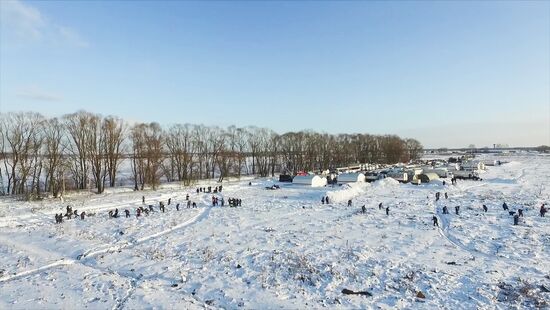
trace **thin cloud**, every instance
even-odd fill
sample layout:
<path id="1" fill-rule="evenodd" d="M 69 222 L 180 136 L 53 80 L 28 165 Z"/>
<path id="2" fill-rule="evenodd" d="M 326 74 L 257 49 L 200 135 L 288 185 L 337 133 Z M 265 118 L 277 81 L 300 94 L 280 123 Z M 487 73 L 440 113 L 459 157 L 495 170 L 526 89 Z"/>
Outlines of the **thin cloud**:
<path id="1" fill-rule="evenodd" d="M 6 1 L 0 1 L 0 21 L 3 34 L 8 35 L 24 42 L 36 42 L 61 43 L 68 44 L 79 47 L 88 47 L 89 43 L 75 30 L 70 27 L 58 24 L 44 16 L 37 8 L 18 0 L 10 0 Z"/>
<path id="2" fill-rule="evenodd" d="M 40 101 L 51 101 L 49 102 L 62 101 L 63 97 L 57 94 L 56 94 L 49 92 L 44 91 L 36 88 L 27 88 L 29 89 L 24 89 L 18 92 L 17 96 L 21 98 Z"/>

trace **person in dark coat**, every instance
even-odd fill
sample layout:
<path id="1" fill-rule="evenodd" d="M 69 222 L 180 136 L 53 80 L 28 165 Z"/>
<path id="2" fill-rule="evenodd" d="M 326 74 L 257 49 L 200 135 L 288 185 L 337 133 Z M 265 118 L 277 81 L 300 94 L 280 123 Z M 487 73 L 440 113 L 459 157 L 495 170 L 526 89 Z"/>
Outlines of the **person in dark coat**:
<path id="1" fill-rule="evenodd" d="M 191 206 L 191 202 L 189 199 L 187 202 L 187 208 L 190 208 Z"/>
<path id="2" fill-rule="evenodd" d="M 153 205 L 149 205 L 149 208 L 150 212 L 154 212 Z"/>
<path id="3" fill-rule="evenodd" d="M 457 215 L 459 215 L 460 206 L 456 206 L 455 209 L 456 216 Z"/>
<path id="4" fill-rule="evenodd" d="M 524 215 L 523 214 L 523 210 L 522 209 L 518 209 L 518 215 L 519 217 L 523 217 Z"/>
<path id="5" fill-rule="evenodd" d="M 382 210 L 383 208 L 383 203 L 381 203 L 383 202 L 379 203 L 378 207 L 379 205 L 379 210 Z"/>
<path id="6" fill-rule="evenodd" d="M 81 212 L 80 216 L 81 220 L 84 220 L 85 218 L 85 211 L 84 211 L 82 212 Z"/>
<path id="7" fill-rule="evenodd" d="M 186 194 L 186 201 L 189 200 L 189 194 Z"/>
<path id="8" fill-rule="evenodd" d="M 136 218 L 139 218 L 141 215 L 142 209 L 140 208 L 139 207 L 136 211 Z"/>
<path id="9" fill-rule="evenodd" d="M 200 190 L 199 189 L 198 187 L 196 190 L 197 195 L 198 194 Z"/>
<path id="10" fill-rule="evenodd" d="M 540 208 L 540 217 L 544 217 L 546 212 L 547 212 L 547 209 L 545 208 L 545 204 L 542 204 Z"/>
<path id="11" fill-rule="evenodd" d="M 325 198 L 325 203 L 328 204 L 329 204 L 329 198 L 327 195 Z"/>
<path id="12" fill-rule="evenodd" d="M 509 210 L 508 206 L 505 201 L 502 206 L 503 208 L 503 210 L 506 210 L 504 211 Z"/>
<path id="13" fill-rule="evenodd" d="M 486 205 L 484 203 L 483 205 L 483 209 L 485 213 L 489 210 L 488 209 Z"/>
<path id="14" fill-rule="evenodd" d="M 125 214 L 125 217 L 128 218 L 130 217 L 130 211 L 126 209 L 124 210 Z"/>
<path id="15" fill-rule="evenodd" d="M 439 226 L 438 223 L 438 218 L 434 215 L 432 219 L 433 221 L 433 226 Z"/>
<path id="16" fill-rule="evenodd" d="M 513 218 L 514 224 L 514 225 L 518 225 L 519 223 L 519 216 L 517 213 L 516 216 L 515 214 Z"/>
<path id="17" fill-rule="evenodd" d="M 443 214 L 449 214 L 447 206 L 444 206 L 443 209 Z"/>
<path id="18" fill-rule="evenodd" d="M 192 205 L 193 208 L 196 208 L 197 206 L 195 202 L 193 202 Z"/>
<path id="19" fill-rule="evenodd" d="M 114 213 L 113 216 L 114 218 L 118 218 L 118 212 L 119 214 L 118 208 L 116 208 Z"/>
<path id="20" fill-rule="evenodd" d="M 179 211 L 179 209 L 180 203 L 177 203 L 176 206 L 176 210 Z"/>
<path id="21" fill-rule="evenodd" d="M 388 208 L 387 206 L 385 210 L 387 215 L 389 215 L 390 207 L 389 209 L 389 205 Z"/>
<path id="22" fill-rule="evenodd" d="M 146 197 L 142 196 L 142 204 L 145 204 L 145 198 Z"/>
<path id="23" fill-rule="evenodd" d="M 111 209 L 108 213 L 110 218 L 114 217 L 113 216 L 113 212 Z"/>
<path id="24" fill-rule="evenodd" d="M 448 195 L 446 191 L 444 194 L 446 200 L 447 198 L 448 200 Z"/>
<path id="25" fill-rule="evenodd" d="M 347 203 L 348 208 L 349 207 L 352 206 L 352 201 L 350 198 Z"/>
<path id="26" fill-rule="evenodd" d="M 321 202 L 322 200 L 322 204 L 326 203 L 325 202 L 325 198 L 323 195 Z"/>
<path id="27" fill-rule="evenodd" d="M 221 206 L 223 207 L 225 203 L 224 197 L 222 197 L 221 200 Z"/>
<path id="28" fill-rule="evenodd" d="M 168 201 L 167 205 L 170 205 L 171 203 L 171 198 L 169 198 Z"/>
<path id="29" fill-rule="evenodd" d="M 366 212 L 366 208 L 364 204 L 362 207 L 362 213 L 365 214 Z"/>

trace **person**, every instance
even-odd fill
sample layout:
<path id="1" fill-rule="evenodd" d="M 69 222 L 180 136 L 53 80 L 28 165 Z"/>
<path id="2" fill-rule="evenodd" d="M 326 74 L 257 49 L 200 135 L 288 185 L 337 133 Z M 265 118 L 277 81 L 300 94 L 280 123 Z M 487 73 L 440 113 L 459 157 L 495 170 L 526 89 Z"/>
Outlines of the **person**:
<path id="1" fill-rule="evenodd" d="M 176 206 L 176 210 L 179 211 L 179 209 L 180 203 L 177 203 Z"/>
<path id="2" fill-rule="evenodd" d="M 485 213 L 489 210 L 488 209 L 486 205 L 484 203 L 483 205 L 483 209 Z"/>
<path id="3" fill-rule="evenodd" d="M 362 213 L 365 214 L 366 212 L 366 208 L 364 204 L 362 207 Z"/>
<path id="4" fill-rule="evenodd" d="M 325 198 L 325 203 L 328 204 L 329 204 L 329 198 L 327 195 Z"/>
<path id="5" fill-rule="evenodd" d="M 149 205 L 149 208 L 150 212 L 154 212 L 153 205 Z"/>
<path id="6" fill-rule="evenodd" d="M 221 184 L 219 187 L 219 192 L 222 192 L 222 188 L 223 188 Z"/>
<path id="7" fill-rule="evenodd" d="M 187 208 L 190 208 L 191 206 L 191 202 L 189 199 L 187 202 Z"/>
<path id="8" fill-rule="evenodd" d="M 446 191 L 444 194 L 446 200 L 447 198 L 448 200 L 448 195 Z"/>
<path id="9" fill-rule="evenodd" d="M 432 219 L 433 221 L 433 226 L 439 226 L 438 223 L 438 218 L 434 215 Z"/>
<path id="10" fill-rule="evenodd" d="M 460 206 L 456 206 L 455 209 L 456 216 L 457 215 L 459 215 L 459 212 Z"/>
<path id="11" fill-rule="evenodd" d="M 325 202 L 325 198 L 323 195 L 321 202 L 322 200 L 322 204 L 326 203 Z"/>
<path id="12" fill-rule="evenodd" d="M 238 199 L 238 205 L 239 207 L 243 205 L 240 204 L 242 204 L 242 200 L 240 199 Z"/>
<path id="13" fill-rule="evenodd" d="M 505 201 L 502 206 L 503 207 L 503 211 L 504 209 L 505 211 L 509 209 L 507 204 L 506 203 Z"/>
<path id="14" fill-rule="evenodd" d="M 171 203 L 171 198 L 169 198 L 168 201 L 167 205 L 170 205 Z"/>
<path id="15" fill-rule="evenodd" d="M 142 209 L 140 208 L 139 207 L 136 211 L 136 218 L 139 218 L 141 214 Z"/>
<path id="16" fill-rule="evenodd" d="M 386 206 L 385 212 L 386 210 L 386 215 L 389 215 L 389 209 L 390 211 L 389 205 L 387 208 Z"/>
<path id="17" fill-rule="evenodd" d="M 58 224 L 59 222 L 59 218 L 57 213 L 55 213 L 55 223 Z"/>
<path id="18" fill-rule="evenodd" d="M 546 212 L 547 212 L 547 209 L 545 208 L 545 204 L 542 204 L 540 210 L 540 217 L 544 217 Z"/>
<path id="19" fill-rule="evenodd" d="M 146 197 L 142 196 L 142 204 L 145 204 L 145 198 Z"/>
<path id="20" fill-rule="evenodd" d="M 252 184 L 250 181 L 248 185 L 251 186 Z"/>
<path id="21" fill-rule="evenodd" d="M 130 211 L 127 209 L 124 210 L 126 218 L 129 218 L 130 216 Z"/>
<path id="22" fill-rule="evenodd" d="M 114 218 L 118 218 L 118 208 L 116 208 L 114 213 L 113 216 Z"/>
<path id="23" fill-rule="evenodd" d="M 161 201 L 160 209 L 164 214 L 165 211 L 165 207 L 163 203 Z"/>
<path id="24" fill-rule="evenodd" d="M 61 212 L 59 215 L 59 223 L 62 223 L 63 221 L 63 215 Z"/>
<path id="25" fill-rule="evenodd" d="M 383 208 L 383 203 L 381 203 L 383 202 L 379 203 L 379 210 L 382 210 Z"/>
<path id="26" fill-rule="evenodd" d="M 197 195 L 199 192 L 199 188 L 197 188 L 196 191 Z"/>
<path id="27" fill-rule="evenodd" d="M 225 203 L 224 197 L 222 197 L 221 200 L 221 206 L 223 207 Z"/>
<path id="28" fill-rule="evenodd" d="M 443 209 L 443 214 L 449 214 L 447 206 L 444 206 Z"/>
<path id="29" fill-rule="evenodd" d="M 446 181 L 444 179 L 442 183 L 443 185 L 444 187 L 446 185 Z"/>
<path id="30" fill-rule="evenodd" d="M 186 201 L 189 200 L 189 194 L 186 194 Z"/>
<path id="31" fill-rule="evenodd" d="M 519 217 L 523 217 L 523 210 L 522 209 L 518 209 L 518 215 Z"/>
<path id="32" fill-rule="evenodd" d="M 85 211 L 84 211 L 82 212 L 81 212 L 80 216 L 81 220 L 84 220 L 85 218 Z"/>
<path id="33" fill-rule="evenodd" d="M 347 205 L 348 207 L 352 206 L 352 201 L 353 200 L 349 199 Z"/>
<path id="34" fill-rule="evenodd" d="M 515 214 L 513 218 L 514 224 L 514 225 L 518 225 L 519 221 L 519 215 L 517 214 Z"/>
<path id="35" fill-rule="evenodd" d="M 108 213 L 110 218 L 114 217 L 113 216 L 113 212 L 111 209 Z"/>
<path id="36" fill-rule="evenodd" d="M 193 202 L 192 205 L 193 208 L 196 208 L 197 206 L 195 202 Z"/>

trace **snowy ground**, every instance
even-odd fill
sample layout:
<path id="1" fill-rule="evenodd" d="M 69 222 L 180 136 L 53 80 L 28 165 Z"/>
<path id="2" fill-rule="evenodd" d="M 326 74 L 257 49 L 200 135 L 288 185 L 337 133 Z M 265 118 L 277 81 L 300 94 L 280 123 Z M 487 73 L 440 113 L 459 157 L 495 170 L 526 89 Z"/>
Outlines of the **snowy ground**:
<path id="1" fill-rule="evenodd" d="M 210 194 L 196 194 L 193 189 L 170 184 L 157 191 L 136 192 L 119 190 L 101 195 L 82 193 L 65 199 L 26 203 L 3 198 L 0 203 L 0 309 L 83 308 L 119 309 L 150 308 L 316 308 L 423 308 L 468 309 L 549 308 L 550 302 L 550 259 L 550 218 L 539 218 L 538 207 L 550 197 L 550 156 L 524 155 L 497 158 L 511 162 L 503 166 L 491 167 L 483 176 L 484 182 L 460 181 L 457 186 L 434 184 L 418 186 L 397 184 L 388 180 L 363 185 L 318 188 L 281 184 L 281 190 L 265 190 L 265 186 L 273 184 L 269 179 L 224 184 L 223 196 L 242 198 L 242 208 L 210 207 Z M 142 193 L 147 197 L 146 205 L 173 198 L 165 213 L 156 212 L 146 217 L 135 218 L 135 208 L 140 205 Z M 62 211 L 68 203 L 80 212 L 96 213 L 83 221 L 74 219 L 55 226 L 53 214 Z M 524 208 L 525 217 L 519 226 L 512 226 L 512 217 L 500 207 L 505 200 L 512 209 Z M 107 212 L 115 208 L 132 210 L 132 218 L 109 219 Z M 370 292 L 372 296 L 342 295 L 343 288 Z M 188 192 L 199 208 L 187 210 L 183 199 Z M 449 199 L 435 202 L 434 195 L 437 191 L 449 193 Z M 320 200 L 325 194 L 331 198 L 331 205 L 321 205 Z M 380 202 L 390 207 L 390 216 L 377 207 Z M 435 229 L 431 223 L 435 211 L 441 227 Z M 449 207 L 451 215 L 440 214 L 444 204 Z M 453 214 L 455 205 L 461 205 L 460 215 Z M 488 213 L 481 212 L 483 202 L 490 208 Z M 353 199 L 353 207 L 346 207 L 347 199 Z M 366 215 L 359 212 L 363 204 L 367 207 Z M 177 202 L 183 205 L 180 211 L 174 210 Z M 418 291 L 426 298 L 417 298 Z"/>

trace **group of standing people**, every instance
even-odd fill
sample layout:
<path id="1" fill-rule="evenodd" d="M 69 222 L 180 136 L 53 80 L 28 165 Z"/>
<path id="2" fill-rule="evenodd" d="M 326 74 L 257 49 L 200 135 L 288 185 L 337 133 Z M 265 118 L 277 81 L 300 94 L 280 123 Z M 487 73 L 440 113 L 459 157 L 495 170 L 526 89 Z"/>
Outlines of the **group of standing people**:
<path id="1" fill-rule="evenodd" d="M 76 218 L 80 216 L 81 220 L 84 220 L 86 214 L 84 211 L 79 214 L 78 214 L 77 210 L 73 210 L 72 207 L 68 205 L 67 207 L 66 205 L 66 212 L 64 215 L 63 213 L 55 214 L 55 223 L 58 224 L 59 224 L 63 222 L 63 217 L 67 217 L 65 218 L 70 219 L 74 216 Z"/>
<path id="2" fill-rule="evenodd" d="M 196 192 L 197 194 L 202 192 L 205 193 L 217 193 L 222 192 L 223 186 L 221 185 L 213 187 L 212 186 L 204 187 L 200 187 L 196 189 Z"/>

